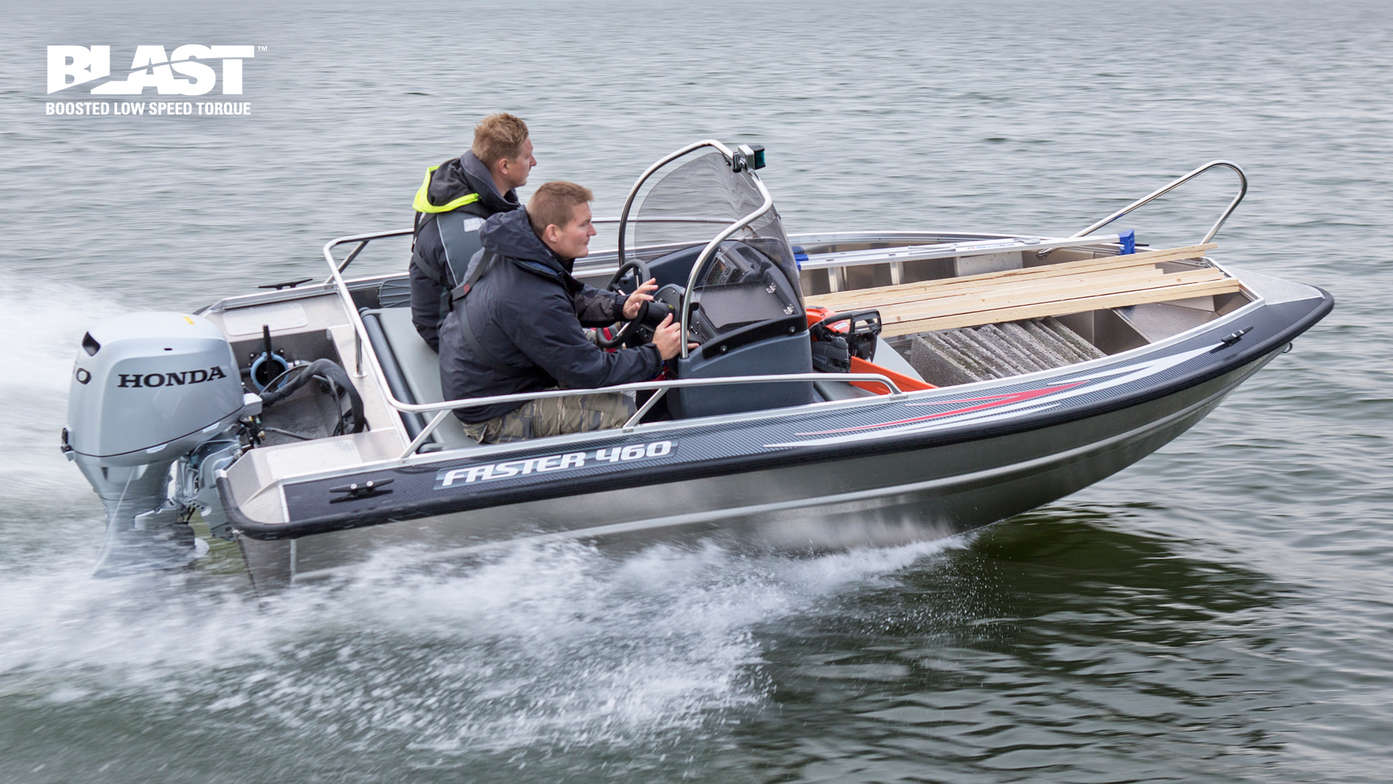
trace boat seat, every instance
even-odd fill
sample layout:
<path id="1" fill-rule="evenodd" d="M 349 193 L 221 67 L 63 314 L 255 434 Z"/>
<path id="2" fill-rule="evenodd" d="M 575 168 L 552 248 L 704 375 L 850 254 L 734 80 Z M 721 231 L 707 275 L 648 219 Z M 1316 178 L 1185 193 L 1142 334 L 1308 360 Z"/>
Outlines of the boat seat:
<path id="1" fill-rule="evenodd" d="M 393 395 L 405 403 L 438 403 L 444 399 L 440 383 L 438 357 L 417 333 L 413 324 L 409 307 L 362 309 L 361 314 L 373 349 L 381 365 Z M 476 445 L 476 441 L 466 435 L 458 419 L 448 415 L 433 433 L 430 441 L 445 449 Z M 409 437 L 413 439 L 423 430 L 433 415 L 407 412 L 400 412 Z"/>
<path id="2" fill-rule="evenodd" d="M 383 309 L 403 307 L 409 308 L 411 301 L 411 284 L 408 277 L 404 276 L 383 280 L 378 287 L 378 295 L 379 307 Z"/>

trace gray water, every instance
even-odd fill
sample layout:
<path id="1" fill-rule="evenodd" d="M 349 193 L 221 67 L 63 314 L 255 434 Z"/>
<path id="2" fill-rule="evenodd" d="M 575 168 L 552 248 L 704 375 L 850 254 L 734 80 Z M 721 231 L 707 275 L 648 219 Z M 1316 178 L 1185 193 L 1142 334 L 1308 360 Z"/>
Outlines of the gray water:
<path id="1" fill-rule="evenodd" d="M 1384 2 L 889 2 L 381 4 L 351 0 L 294 7 L 268 3 L 45 3 L 6 8 L 0 59 L 0 336 L 0 479 L 0 782 L 635 781 L 1385 781 L 1393 758 L 1393 564 L 1389 307 L 1393 113 L 1392 14 Z M 900 228 L 1071 233 L 1175 175 L 1220 156 L 1245 166 L 1253 190 L 1219 237 L 1219 260 L 1325 286 L 1338 298 L 1337 310 L 1182 439 L 1122 474 L 1046 508 L 952 540 L 807 558 L 759 556 L 710 546 L 615 555 L 576 545 L 514 550 L 483 563 L 412 571 L 410 553 L 386 553 L 355 577 L 256 603 L 232 576 L 205 573 L 106 582 L 89 579 L 103 524 L 99 503 L 57 449 L 72 356 L 86 323 L 133 308 L 192 308 L 262 283 L 322 274 L 319 245 L 336 235 L 409 226 L 409 201 L 424 168 L 462 151 L 479 116 L 499 109 L 528 119 L 540 163 L 532 184 L 564 177 L 593 187 L 597 214 L 617 214 L 629 184 L 652 159 L 697 137 L 761 143 L 770 149 L 765 177 L 791 230 Z M 116 68 L 137 43 L 265 45 L 244 67 L 250 118 L 44 117 L 44 46 L 111 43 Z M 1129 222 L 1153 246 L 1197 241 L 1232 192 L 1232 180 L 1211 174 Z M 362 272 L 401 268 L 404 253 L 363 263 Z"/>

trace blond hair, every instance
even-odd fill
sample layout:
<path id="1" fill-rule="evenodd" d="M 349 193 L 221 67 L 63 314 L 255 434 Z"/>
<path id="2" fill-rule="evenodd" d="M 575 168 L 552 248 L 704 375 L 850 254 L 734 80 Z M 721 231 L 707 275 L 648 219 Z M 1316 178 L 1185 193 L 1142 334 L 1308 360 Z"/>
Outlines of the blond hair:
<path id="1" fill-rule="evenodd" d="M 528 139 L 529 133 L 527 126 L 520 118 L 508 113 L 496 113 L 485 118 L 476 126 L 471 152 L 490 169 L 501 159 L 514 159 L 520 157 L 523 143 Z"/>
<path id="2" fill-rule="evenodd" d="M 573 182 L 561 181 L 551 181 L 543 184 L 536 190 L 527 203 L 526 210 L 532 227 L 538 235 L 542 235 L 548 225 L 554 225 L 563 228 L 571 222 L 576 206 L 590 202 L 594 198 L 591 190 Z"/>

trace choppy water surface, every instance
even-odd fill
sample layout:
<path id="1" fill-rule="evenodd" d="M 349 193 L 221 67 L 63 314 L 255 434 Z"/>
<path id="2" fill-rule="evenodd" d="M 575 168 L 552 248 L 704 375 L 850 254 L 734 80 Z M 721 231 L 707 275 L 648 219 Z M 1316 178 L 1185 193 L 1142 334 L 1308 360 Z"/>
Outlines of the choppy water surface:
<path id="1" fill-rule="evenodd" d="M 464 7 L 414 9 L 350 2 L 294 9 L 258 2 L 169 8 L 60 3 L 8 11 L 0 60 L 0 207 L 7 239 L 0 251 L 0 397 L 8 414 L 0 456 L 0 780 L 21 782 L 602 780 L 857 781 L 1377 781 L 1385 778 L 1393 729 L 1393 569 L 1389 294 L 1393 199 L 1390 14 L 1383 3 L 872 2 L 521 4 L 479 26 Z M 356 576 L 256 603 L 234 576 L 213 574 L 103 581 L 88 578 L 102 525 L 100 505 L 56 449 L 72 353 L 89 320 L 141 307 L 191 308 L 267 281 L 319 274 L 318 247 L 334 235 L 404 226 L 422 168 L 461 151 L 478 116 L 504 108 L 528 119 L 541 161 L 533 182 L 566 177 L 593 187 L 599 214 L 617 214 L 628 184 L 655 157 L 698 136 L 766 143 L 769 183 L 791 229 L 910 227 L 1070 233 L 1187 169 L 1221 156 L 1246 167 L 1253 191 L 1219 238 L 1218 258 L 1322 285 L 1336 293 L 1337 311 L 1186 436 L 1134 468 L 1055 505 L 956 540 L 798 559 L 751 555 L 714 545 L 616 555 L 576 545 L 516 550 L 480 563 L 410 570 L 411 552 L 387 552 Z M 115 60 L 138 43 L 264 44 L 244 75 L 252 118 L 44 118 L 44 45 L 111 43 Z M 1139 236 L 1157 245 L 1197 240 L 1226 200 L 1230 183 L 1218 175 L 1136 219 Z"/>

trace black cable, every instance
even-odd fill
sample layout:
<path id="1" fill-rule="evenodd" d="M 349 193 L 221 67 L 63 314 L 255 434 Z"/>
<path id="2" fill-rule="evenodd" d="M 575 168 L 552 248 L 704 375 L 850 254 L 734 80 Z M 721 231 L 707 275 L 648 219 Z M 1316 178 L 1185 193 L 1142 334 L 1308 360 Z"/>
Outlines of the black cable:
<path id="1" fill-rule="evenodd" d="M 267 432 L 272 432 L 304 441 L 314 440 L 315 436 L 308 435 L 299 433 L 273 426 L 263 425 L 261 429 Z"/>
<path id="2" fill-rule="evenodd" d="M 317 377 L 328 383 L 337 401 L 341 401 L 336 389 L 341 387 L 350 399 L 350 413 L 354 422 L 353 428 L 350 432 L 357 433 L 363 430 L 366 424 L 362 399 L 343 368 L 330 360 L 322 358 L 288 370 L 283 375 L 293 370 L 300 372 L 272 391 L 263 393 L 262 398 L 262 407 L 269 408 L 284 400 L 312 379 Z"/>

